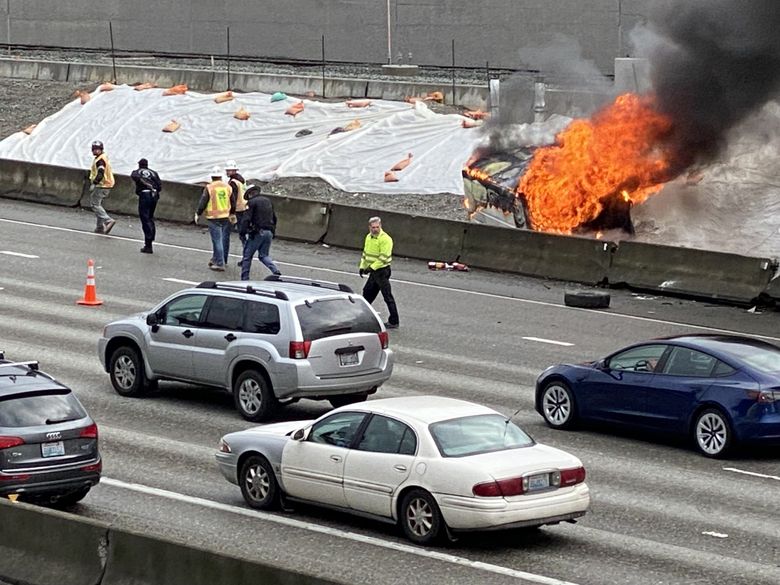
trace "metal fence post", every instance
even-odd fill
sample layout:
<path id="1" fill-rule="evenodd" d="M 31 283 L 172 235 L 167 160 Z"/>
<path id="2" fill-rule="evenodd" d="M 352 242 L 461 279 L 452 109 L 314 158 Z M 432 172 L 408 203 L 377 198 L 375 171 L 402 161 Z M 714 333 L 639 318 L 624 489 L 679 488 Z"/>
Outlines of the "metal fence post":
<path id="1" fill-rule="evenodd" d="M 452 39 L 452 104 L 456 106 L 456 93 L 455 95 L 456 87 L 456 74 L 455 67 L 456 63 L 455 56 L 455 39 Z"/>
<path id="2" fill-rule="evenodd" d="M 109 26 L 110 40 L 111 50 L 112 68 L 113 76 L 112 83 L 116 83 L 117 81 L 116 67 L 115 58 L 115 53 L 113 31 L 112 23 L 113 22 L 109 21 Z"/>
<path id="3" fill-rule="evenodd" d="M 228 92 L 231 88 L 230 75 L 230 28 L 228 25 L 226 32 L 227 38 L 227 88 Z"/>
<path id="4" fill-rule="evenodd" d="M 324 33 L 321 37 L 321 56 L 322 62 L 321 71 L 322 83 L 321 94 L 324 99 L 326 95 L 325 84 L 326 57 L 325 52 L 325 36 Z"/>

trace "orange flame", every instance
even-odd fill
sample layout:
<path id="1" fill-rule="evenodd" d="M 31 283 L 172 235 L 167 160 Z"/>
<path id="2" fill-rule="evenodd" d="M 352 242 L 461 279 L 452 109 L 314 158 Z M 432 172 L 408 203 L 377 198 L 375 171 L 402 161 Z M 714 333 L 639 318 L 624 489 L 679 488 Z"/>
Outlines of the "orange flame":
<path id="1" fill-rule="evenodd" d="M 535 230 L 562 233 L 568 233 L 598 216 L 604 206 L 604 201 L 618 196 L 634 204 L 642 203 L 651 195 L 660 191 L 664 182 L 670 179 L 670 166 L 673 149 L 665 141 L 673 126 L 669 117 L 657 111 L 652 97 L 625 93 L 589 120 L 575 120 L 555 138 L 557 144 L 537 150 L 527 170 L 519 182 L 517 190 L 525 195 L 531 222 Z"/>

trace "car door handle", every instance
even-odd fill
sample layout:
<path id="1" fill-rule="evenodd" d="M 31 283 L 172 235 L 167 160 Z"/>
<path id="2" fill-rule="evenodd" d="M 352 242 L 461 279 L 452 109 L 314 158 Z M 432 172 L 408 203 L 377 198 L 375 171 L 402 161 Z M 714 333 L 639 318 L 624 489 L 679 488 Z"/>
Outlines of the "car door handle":
<path id="1" fill-rule="evenodd" d="M 188 329 L 183 332 L 182 333 L 183 336 L 187 338 L 194 336 L 194 333 L 190 330 Z"/>
<path id="2" fill-rule="evenodd" d="M 231 342 L 237 339 L 237 337 L 231 333 L 228 334 L 223 337 L 229 342 Z"/>
<path id="3" fill-rule="evenodd" d="M 338 462 L 342 460 L 341 456 L 335 455 L 330 455 L 330 459 L 336 462 Z"/>
<path id="4" fill-rule="evenodd" d="M 407 468 L 405 465 L 397 464 L 398 465 L 394 465 L 394 469 L 400 472 L 404 472 L 408 469 Z"/>

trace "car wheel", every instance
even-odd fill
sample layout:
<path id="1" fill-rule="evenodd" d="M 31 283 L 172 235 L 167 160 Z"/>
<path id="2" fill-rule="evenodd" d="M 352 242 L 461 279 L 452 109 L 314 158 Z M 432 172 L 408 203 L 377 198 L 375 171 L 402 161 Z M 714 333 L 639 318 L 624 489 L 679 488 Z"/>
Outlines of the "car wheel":
<path id="1" fill-rule="evenodd" d="M 121 346 L 112 352 L 109 362 L 109 370 L 111 382 L 116 392 L 122 396 L 133 397 L 141 396 L 146 391 L 146 378 L 143 363 L 137 350 L 129 346 Z"/>
<path id="2" fill-rule="evenodd" d="M 272 416 L 277 406 L 277 401 L 265 377 L 255 370 L 247 370 L 239 375 L 236 380 L 233 393 L 236 408 L 244 419 L 254 422 L 258 422 L 266 420 Z"/>
<path id="3" fill-rule="evenodd" d="M 541 403 L 543 417 L 549 426 L 556 429 L 569 429 L 574 427 L 576 423 L 576 412 L 573 394 L 570 389 L 564 382 L 555 380 L 547 384 L 542 392 Z"/>
<path id="4" fill-rule="evenodd" d="M 732 443 L 732 432 L 727 418 L 720 410 L 712 408 L 702 411 L 697 417 L 694 424 L 694 437 L 695 443 L 699 451 L 704 455 L 708 457 L 717 458 L 724 456 L 730 448 Z"/>
<path id="5" fill-rule="evenodd" d="M 435 542 L 444 531 L 444 522 L 436 502 L 431 494 L 421 489 L 415 489 L 408 492 L 403 498 L 401 504 L 400 522 L 404 533 L 408 539 L 417 544 L 426 545 Z"/>
<path id="6" fill-rule="evenodd" d="M 51 503 L 52 507 L 59 508 L 65 508 L 74 505 L 82 500 L 87 495 L 90 490 L 90 487 L 86 487 L 58 498 Z"/>
<path id="7" fill-rule="evenodd" d="M 329 399 L 330 404 L 335 408 L 352 404 L 366 401 L 368 397 L 367 394 L 361 394 L 353 394 L 334 396 Z"/>
<path id="8" fill-rule="evenodd" d="M 241 469 L 239 478 L 241 491 L 245 501 L 251 508 L 267 510 L 277 508 L 280 501 L 280 492 L 277 480 L 270 463 L 263 457 L 255 455 L 249 457 L 244 463 Z"/>

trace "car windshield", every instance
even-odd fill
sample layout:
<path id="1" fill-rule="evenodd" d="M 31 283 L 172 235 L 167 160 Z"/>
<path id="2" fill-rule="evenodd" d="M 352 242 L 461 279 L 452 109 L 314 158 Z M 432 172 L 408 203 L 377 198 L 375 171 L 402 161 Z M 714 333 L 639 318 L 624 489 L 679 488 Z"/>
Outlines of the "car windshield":
<path id="1" fill-rule="evenodd" d="M 429 429 L 443 457 L 460 457 L 531 446 L 535 443 L 525 432 L 509 419 L 498 414 L 487 414 L 447 420 L 431 424 Z"/>
<path id="2" fill-rule="evenodd" d="M 86 413 L 74 396 L 68 391 L 53 390 L 45 393 L 34 393 L 8 396 L 0 399 L 0 427 L 15 427 L 40 426 L 84 418 Z"/>
<path id="3" fill-rule="evenodd" d="M 780 372 L 780 349 L 770 347 L 754 345 L 729 344 L 727 351 L 744 363 L 757 370 L 763 373 L 776 373 Z"/>
<path id="4" fill-rule="evenodd" d="M 300 322 L 303 335 L 305 340 L 314 340 L 347 333 L 380 333 L 380 323 L 368 305 L 360 299 L 338 298 L 310 302 L 295 307 Z"/>

